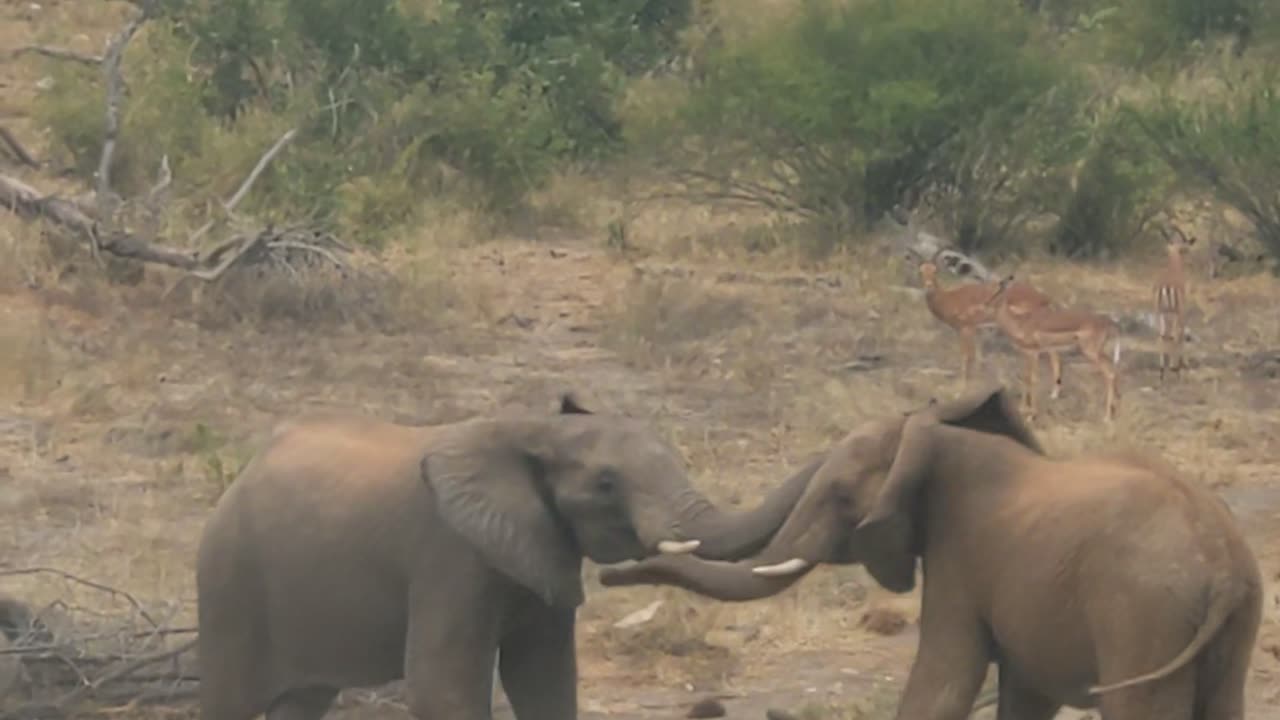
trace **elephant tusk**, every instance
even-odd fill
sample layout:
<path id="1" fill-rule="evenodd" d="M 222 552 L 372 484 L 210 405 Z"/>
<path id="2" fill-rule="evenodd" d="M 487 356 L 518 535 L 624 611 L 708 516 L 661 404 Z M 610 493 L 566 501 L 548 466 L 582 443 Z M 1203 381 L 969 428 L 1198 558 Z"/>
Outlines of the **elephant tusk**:
<path id="1" fill-rule="evenodd" d="M 803 571 L 809 567 L 809 562 L 800 558 L 793 558 L 778 564 L 755 567 L 751 570 L 755 574 L 765 576 L 780 576 L 794 574 Z"/>
<path id="2" fill-rule="evenodd" d="M 686 554 L 694 551 L 701 545 L 701 540 L 676 541 L 672 540 L 663 540 L 658 543 L 657 548 L 662 554 L 675 555 Z"/>

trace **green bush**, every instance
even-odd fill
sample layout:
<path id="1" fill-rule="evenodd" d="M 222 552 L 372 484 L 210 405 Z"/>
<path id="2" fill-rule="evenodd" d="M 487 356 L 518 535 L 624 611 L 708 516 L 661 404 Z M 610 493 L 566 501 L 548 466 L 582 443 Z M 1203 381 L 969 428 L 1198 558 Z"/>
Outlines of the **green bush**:
<path id="1" fill-rule="evenodd" d="M 127 195 L 153 176 L 160 156 L 167 153 L 183 186 L 224 196 L 287 127 L 298 128 L 297 137 L 262 176 L 246 206 L 283 213 L 316 212 L 375 241 L 397 224 L 410 221 L 420 198 L 411 189 L 428 184 L 444 162 L 471 180 L 466 186 L 485 209 L 499 213 L 514 208 L 560 164 L 604 160 L 621 148 L 622 132 L 615 108 L 629 73 L 642 73 L 662 63 L 676 49 L 678 32 L 691 20 L 691 0 L 621 0 L 610 3 L 584 3 L 571 0 L 446 0 L 426 6 L 386 0 L 165 0 L 162 15 L 145 26 L 124 60 L 129 89 L 114 174 Z M 39 112 L 86 179 L 96 168 L 103 122 L 100 77 L 84 70 L 60 69 L 56 89 L 42 100 Z"/>
<path id="2" fill-rule="evenodd" d="M 1254 25 L 1260 21 L 1270 0 L 1129 0 L 1115 3 L 1119 9 L 1115 24 L 1112 53 L 1119 60 L 1141 66 L 1165 59 L 1176 59 L 1186 52 L 1218 35 L 1241 35 L 1251 32 Z"/>
<path id="3" fill-rule="evenodd" d="M 672 117 L 655 114 L 639 117 L 632 136 L 657 141 L 664 161 L 678 163 L 682 177 L 695 180 L 710 195 L 746 200 L 789 211 L 835 218 L 842 223 L 857 218 L 871 223 L 913 191 L 946 178 L 952 161 L 977 142 L 1001 142 L 1064 76 L 1064 70 L 1044 50 L 1031 21 L 1014 0 L 922 0 L 829 2 L 805 0 L 788 24 L 761 32 L 746 42 L 711 53 L 705 82 Z"/>
<path id="4" fill-rule="evenodd" d="M 1159 161 L 1134 124 L 1122 115 L 1099 128 L 1084 160 L 1075 188 L 1062 213 L 1052 248 L 1057 253 L 1074 258 L 1097 257 L 1129 249 L 1146 217 L 1164 193 L 1170 179 L 1168 170 Z"/>
<path id="5" fill-rule="evenodd" d="M 1280 168 L 1274 160 L 1280 156 L 1280 92 L 1275 91 L 1280 74 L 1274 67 L 1264 72 L 1253 70 L 1246 79 L 1237 79 L 1223 94 L 1190 100 L 1177 98 L 1166 92 L 1152 108 L 1125 107 L 1125 114 L 1137 123 L 1162 160 L 1184 179 L 1212 191 L 1220 200 L 1249 218 L 1256 227 L 1261 242 L 1274 257 L 1280 258 L 1280 195 L 1274 189 L 1280 185 Z"/>

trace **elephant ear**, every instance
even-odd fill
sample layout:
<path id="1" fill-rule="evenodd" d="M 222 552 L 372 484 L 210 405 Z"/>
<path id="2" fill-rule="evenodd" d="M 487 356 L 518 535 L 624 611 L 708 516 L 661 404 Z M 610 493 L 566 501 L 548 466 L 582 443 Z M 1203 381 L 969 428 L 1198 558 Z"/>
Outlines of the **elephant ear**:
<path id="1" fill-rule="evenodd" d="M 548 605 L 574 608 L 582 603 L 581 556 L 570 531 L 557 512 L 543 472 L 552 450 L 548 440 L 555 429 L 540 423 L 522 423 L 520 430 L 503 423 L 485 422 L 456 428 L 456 435 L 439 444 L 420 461 L 421 475 L 435 492 L 438 511 L 448 526 L 468 541 L 494 569 L 538 595 Z"/>
<path id="2" fill-rule="evenodd" d="M 1012 399 L 1002 386 L 994 386 L 945 403 L 937 403 L 908 416 L 904 421 L 895 456 L 872 509 L 855 530 L 858 547 L 863 548 L 865 568 L 883 587 L 894 592 L 908 592 L 914 588 L 917 538 L 916 515 L 920 489 L 935 461 L 935 431 L 939 423 L 1009 437 L 1033 452 L 1044 455 L 1043 448 L 1019 416 Z"/>

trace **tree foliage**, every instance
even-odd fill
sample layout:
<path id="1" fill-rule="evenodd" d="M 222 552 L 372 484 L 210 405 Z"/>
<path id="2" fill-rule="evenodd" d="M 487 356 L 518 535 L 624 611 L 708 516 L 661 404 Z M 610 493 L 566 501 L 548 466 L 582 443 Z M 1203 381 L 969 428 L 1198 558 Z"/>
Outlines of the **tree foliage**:
<path id="1" fill-rule="evenodd" d="M 668 158 L 686 163 L 686 176 L 701 180 L 714 194 L 837 219 L 873 222 L 904 197 L 936 183 L 957 183 L 965 165 L 1002 156 L 990 171 L 1017 176 L 1042 150 L 1032 138 L 1015 132 L 1023 120 L 1047 102 L 1051 89 L 1066 86 L 1066 72 L 1043 50 L 1032 23 L 1013 0 L 872 0 L 836 3 L 806 1 L 789 24 L 713 54 L 705 82 L 673 119 L 679 129 L 653 133 L 674 139 Z M 703 153 L 688 153 L 689 138 L 695 140 Z M 1004 152 L 1015 144 L 1015 134 L 1020 153 Z"/>
<path id="2" fill-rule="evenodd" d="M 1280 92 L 1276 88 L 1280 73 L 1271 70 L 1233 85 L 1221 95 L 1187 100 L 1165 93 L 1153 107 L 1128 107 L 1125 111 L 1142 129 L 1161 159 L 1182 177 L 1207 189 L 1253 222 L 1262 243 L 1273 256 L 1280 258 L 1280 174 L 1274 159 L 1280 155 Z"/>
<path id="3" fill-rule="evenodd" d="M 133 42 L 125 62 L 129 91 L 112 177 L 126 194 L 149 185 L 161 155 L 169 155 L 177 185 L 217 194 L 229 189 L 286 128 L 298 128 L 296 139 L 254 187 L 253 211 L 315 211 L 370 242 L 415 219 L 425 195 L 444 194 L 498 215 L 516 208 L 561 167 L 626 172 L 647 163 L 702 197 L 744 200 L 805 217 L 847 239 L 849 227 L 874 223 L 897 204 L 928 203 L 964 250 L 1017 250 L 1034 220 L 1057 219 L 1050 245 L 1071 257 L 1095 256 L 1123 248 L 1137 235 L 1174 175 L 1195 180 L 1271 231 L 1277 215 L 1264 193 L 1272 118 L 1264 86 L 1223 99 L 1179 100 L 1197 73 L 1218 56 L 1253 67 L 1280 43 L 1280 5 L 1263 0 L 794 0 L 730 27 L 738 15 L 764 9 L 765 0 L 430 0 L 161 0 L 163 11 Z M 100 76 L 89 68 L 58 64 L 36 111 L 85 178 L 96 170 L 103 126 Z M 1149 86 L 1182 87 L 1154 105 L 1133 94 L 1130 113 L 1115 114 L 1119 95 Z M 1233 35 L 1243 60 L 1202 51 Z"/>
<path id="4" fill-rule="evenodd" d="M 153 168 L 161 153 L 183 153 L 187 163 L 200 164 L 199 154 L 223 150 L 214 140 L 222 128 L 236 127 L 259 151 L 272 141 L 251 132 L 292 123 L 301 129 L 292 151 L 272 172 L 290 182 L 263 182 L 263 199 L 317 205 L 324 212 L 367 214 L 371 202 L 394 220 L 412 214 L 412 186 L 430 186 L 442 163 L 463 173 L 490 211 L 510 209 L 560 162 L 592 162 L 607 158 L 621 147 L 621 127 L 614 108 L 626 77 L 664 63 L 691 14 L 691 0 L 619 0 L 605 4 L 570 0 L 445 0 L 427 5 L 392 0 L 164 0 L 162 18 L 147 25 L 144 48 L 132 51 L 127 71 L 132 89 L 133 146 L 120 156 Z M 89 172 L 101 115 L 100 92 L 85 92 L 98 79 L 90 73 L 62 74 L 63 87 L 41 110 L 84 173 Z M 201 136 L 179 148 L 148 141 L 176 134 Z M 399 188 L 366 181 L 393 172 Z M 181 121 L 173 122 L 174 107 L 181 108 Z"/>

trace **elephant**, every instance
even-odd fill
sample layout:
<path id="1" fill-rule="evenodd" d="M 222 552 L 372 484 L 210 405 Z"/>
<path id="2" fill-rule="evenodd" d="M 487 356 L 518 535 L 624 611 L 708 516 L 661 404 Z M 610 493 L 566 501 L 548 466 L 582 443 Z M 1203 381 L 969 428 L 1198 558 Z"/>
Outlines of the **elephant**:
<path id="1" fill-rule="evenodd" d="M 490 718 L 495 669 L 518 720 L 568 720 L 576 717 L 575 615 L 584 598 L 580 567 L 584 556 L 602 565 L 664 553 L 696 552 L 707 558 L 738 559 L 759 551 L 787 517 L 819 463 L 815 460 L 750 511 L 722 511 L 691 486 L 676 450 L 636 420 L 591 412 L 566 393 L 556 414 L 510 413 L 432 426 L 407 426 L 359 415 L 315 414 L 282 421 L 220 497 L 202 529 L 196 560 L 201 712 L 204 720 L 247 720 L 264 712 L 269 720 L 316 720 L 324 716 L 339 690 L 405 679 L 409 710 L 419 719 L 480 720 Z"/>
<path id="2" fill-rule="evenodd" d="M 1211 489 L 1185 478 L 1161 461 L 1130 451 L 1062 459 L 1050 457 L 1022 421 L 1006 388 L 997 384 L 902 416 L 874 420 L 859 426 L 831 448 L 787 520 L 757 556 L 732 562 L 658 556 L 600 572 L 603 586 L 665 583 L 725 601 L 747 601 L 779 593 L 820 563 L 862 564 L 879 585 L 896 594 L 914 590 L 918 561 L 922 587 L 919 645 L 895 716 L 901 720 L 958 720 L 968 716 L 991 662 L 998 667 L 998 720 L 1050 720 L 1062 706 L 1100 709 L 1104 720 L 1243 720 L 1245 708 L 1244 686 L 1261 619 L 1262 586 L 1258 563 L 1227 505 Z"/>

